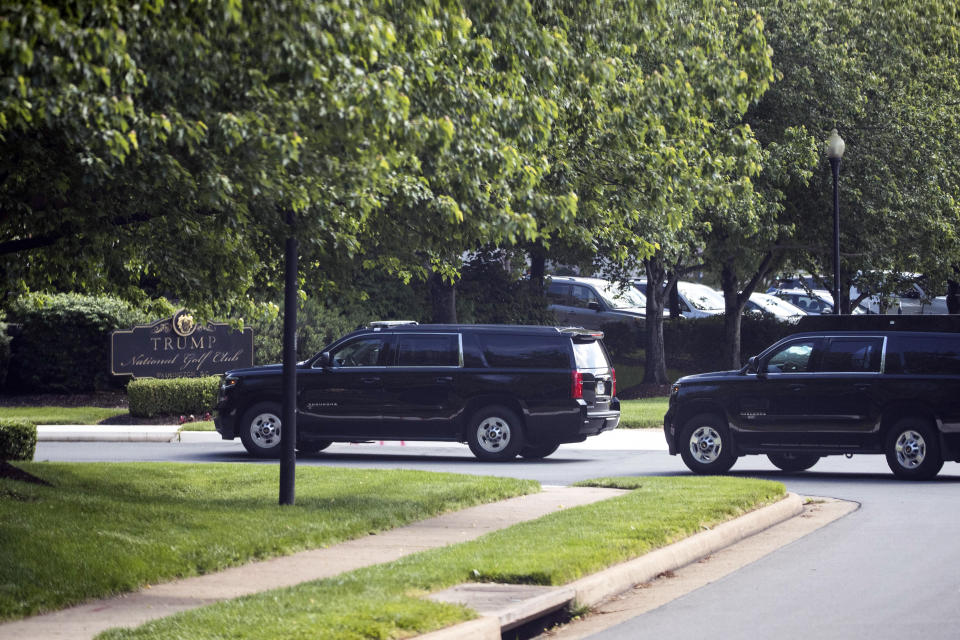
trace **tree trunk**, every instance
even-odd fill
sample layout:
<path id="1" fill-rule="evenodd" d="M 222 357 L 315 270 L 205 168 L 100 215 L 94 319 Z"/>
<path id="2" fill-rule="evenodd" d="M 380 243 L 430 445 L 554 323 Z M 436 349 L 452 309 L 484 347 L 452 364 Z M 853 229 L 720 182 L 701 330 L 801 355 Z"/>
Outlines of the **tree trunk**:
<path id="1" fill-rule="evenodd" d="M 666 295 L 664 284 L 666 273 L 665 267 L 659 258 L 655 257 L 645 261 L 647 276 L 645 335 L 646 339 L 644 384 L 670 384 L 666 374 L 665 357 L 665 349 L 663 331 L 663 312 Z"/>
<path id="2" fill-rule="evenodd" d="M 947 280 L 948 286 L 946 299 L 948 311 L 949 314 L 960 314 L 960 282 L 953 280 Z"/>
<path id="3" fill-rule="evenodd" d="M 528 251 L 531 264 L 530 269 L 530 277 L 529 281 L 532 289 L 536 291 L 542 291 L 544 286 L 545 273 L 546 251 L 542 243 L 538 242 L 530 246 Z"/>
<path id="4" fill-rule="evenodd" d="M 742 306 L 738 289 L 738 280 L 734 270 L 729 264 L 724 264 L 721 271 L 721 286 L 724 296 L 725 306 L 724 329 L 724 358 L 727 366 L 735 369 L 740 367 L 741 337 L 740 333 L 741 325 L 741 312 Z"/>
<path id="5" fill-rule="evenodd" d="M 431 299 L 432 311 L 432 322 L 442 324 L 453 324 L 457 322 L 455 288 L 454 284 L 445 282 L 439 273 L 433 272 L 429 278 L 429 287 Z"/>

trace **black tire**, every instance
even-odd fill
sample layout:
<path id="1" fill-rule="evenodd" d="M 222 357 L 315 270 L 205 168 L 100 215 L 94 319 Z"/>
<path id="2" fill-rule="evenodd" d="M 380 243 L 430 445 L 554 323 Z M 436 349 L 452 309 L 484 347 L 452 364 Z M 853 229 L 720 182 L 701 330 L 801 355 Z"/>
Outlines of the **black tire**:
<path id="1" fill-rule="evenodd" d="M 309 440 L 298 442 L 296 449 L 298 452 L 306 454 L 312 454 L 317 453 L 331 446 L 332 441 L 328 440 Z"/>
<path id="2" fill-rule="evenodd" d="M 736 461 L 728 428 L 725 421 L 718 414 L 704 413 L 694 416 L 686 421 L 681 430 L 677 445 L 684 463 L 693 472 L 699 474 L 714 475 L 726 473 Z"/>
<path id="3" fill-rule="evenodd" d="M 786 472 L 797 472 L 807 470 L 814 466 L 819 460 L 821 456 L 813 454 L 785 453 L 779 454 L 768 454 L 768 458 L 770 462 L 780 469 Z"/>
<path id="4" fill-rule="evenodd" d="M 522 447 L 519 455 L 526 459 L 541 459 L 547 457 L 556 451 L 560 445 L 557 443 L 544 443 L 540 444 L 533 444 Z"/>
<path id="5" fill-rule="evenodd" d="M 275 458 L 280 456 L 281 450 L 281 406 L 273 402 L 262 402 L 254 405 L 244 413 L 239 426 L 239 435 L 244 446 L 251 455 L 260 458 Z"/>
<path id="6" fill-rule="evenodd" d="M 930 421 L 918 418 L 904 418 L 897 421 L 887 434 L 885 449 L 888 465 L 895 476 L 902 479 L 913 480 L 926 480 L 934 478 L 943 466 L 938 434 Z"/>
<path id="7" fill-rule="evenodd" d="M 493 405 L 485 407 L 473 414 L 466 433 L 466 440 L 473 454 L 482 461 L 495 462 L 502 462 L 514 459 L 524 446 L 524 439 L 520 418 L 512 411 L 502 406 Z"/>

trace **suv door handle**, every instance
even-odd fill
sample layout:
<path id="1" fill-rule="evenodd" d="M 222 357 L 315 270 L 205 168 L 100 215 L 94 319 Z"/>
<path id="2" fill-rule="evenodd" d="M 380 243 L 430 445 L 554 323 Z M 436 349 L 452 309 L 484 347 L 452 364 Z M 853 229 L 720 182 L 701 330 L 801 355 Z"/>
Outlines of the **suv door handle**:
<path id="1" fill-rule="evenodd" d="M 798 392 L 802 391 L 806 389 L 806 385 L 804 384 L 792 384 L 790 385 L 789 385 L 788 389 L 793 392 Z"/>
<path id="2" fill-rule="evenodd" d="M 380 382 L 382 378 L 378 377 L 364 377 L 360 380 L 365 384 L 375 384 Z"/>
<path id="3" fill-rule="evenodd" d="M 873 386 L 869 383 L 858 383 L 854 385 L 855 389 L 859 390 L 860 391 L 864 391 L 868 390 Z"/>
<path id="4" fill-rule="evenodd" d="M 451 376 L 439 376 L 435 378 L 435 382 L 440 383 L 452 383 L 453 381 L 453 377 Z"/>

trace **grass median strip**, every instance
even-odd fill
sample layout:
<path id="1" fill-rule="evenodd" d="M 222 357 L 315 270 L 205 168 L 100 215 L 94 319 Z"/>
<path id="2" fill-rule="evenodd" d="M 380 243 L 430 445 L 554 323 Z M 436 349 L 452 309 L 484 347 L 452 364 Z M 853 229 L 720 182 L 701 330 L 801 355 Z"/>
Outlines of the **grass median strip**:
<path id="1" fill-rule="evenodd" d="M 448 511 L 537 491 L 540 486 L 534 481 L 398 470 L 353 470 L 302 466 L 297 471 L 297 504 L 292 507 L 277 507 L 278 470 L 276 465 L 247 464 L 198 465 L 167 463 L 120 464 L 16 463 L 21 468 L 53 485 L 47 486 L 0 478 L 0 620 L 17 618 L 95 598 L 130 591 L 158 581 L 211 572 L 250 561 L 328 545 L 417 521 Z"/>
<path id="2" fill-rule="evenodd" d="M 662 429 L 664 416 L 668 408 L 668 398 L 664 397 L 627 400 L 621 400 L 621 419 L 619 427 L 629 429 L 649 428 Z"/>
<path id="3" fill-rule="evenodd" d="M 472 619 L 474 613 L 462 607 L 425 600 L 424 595 L 465 582 L 487 581 L 547 585 L 560 585 L 651 551 L 783 497 L 786 489 L 780 483 L 751 479 L 704 477 L 644 477 L 608 479 L 586 484 L 632 489 L 631 493 L 594 504 L 562 511 L 461 544 L 424 552 L 392 562 L 293 587 L 237 599 L 148 623 L 138 628 L 108 631 L 99 637 L 111 640 L 136 640 L 170 638 L 253 640 L 266 637 L 285 640 L 316 639 L 404 638 Z"/>
<path id="4" fill-rule="evenodd" d="M 128 409 L 116 408 L 84 407 L 25 406 L 23 407 L 0 407 L 0 418 L 15 418 L 28 420 L 34 424 L 53 425 L 95 424 L 110 418 L 128 413 Z"/>

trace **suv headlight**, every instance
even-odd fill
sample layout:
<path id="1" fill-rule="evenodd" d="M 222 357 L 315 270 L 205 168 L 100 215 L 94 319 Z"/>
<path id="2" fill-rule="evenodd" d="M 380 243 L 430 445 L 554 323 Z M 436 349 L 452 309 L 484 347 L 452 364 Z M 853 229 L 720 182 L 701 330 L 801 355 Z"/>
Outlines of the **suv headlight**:
<path id="1" fill-rule="evenodd" d="M 220 386 L 220 391 L 224 392 L 238 385 L 241 379 L 229 376 L 224 376 L 221 381 Z"/>

